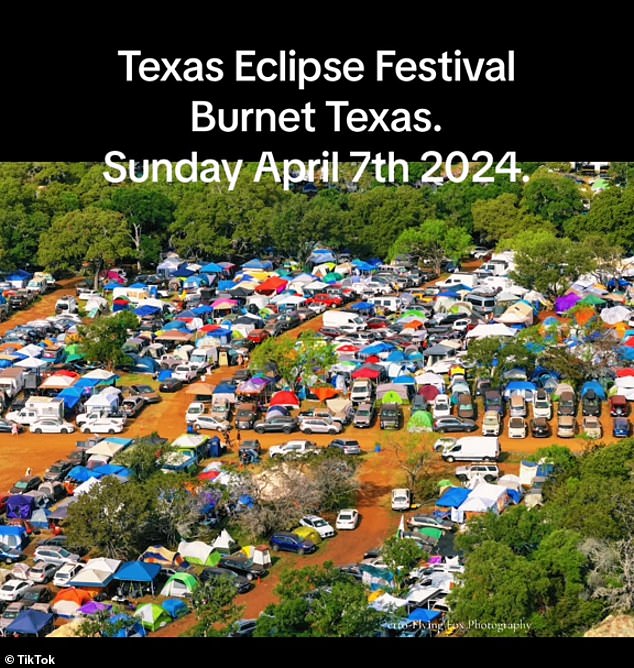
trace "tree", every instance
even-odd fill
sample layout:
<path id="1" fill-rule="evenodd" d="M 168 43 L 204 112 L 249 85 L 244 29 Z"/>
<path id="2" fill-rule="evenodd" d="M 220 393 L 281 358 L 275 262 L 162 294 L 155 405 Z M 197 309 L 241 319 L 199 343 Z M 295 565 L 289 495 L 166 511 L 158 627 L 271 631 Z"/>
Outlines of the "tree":
<path id="1" fill-rule="evenodd" d="M 122 311 L 110 317 L 98 319 L 89 324 L 79 328 L 79 348 L 89 361 L 100 362 L 104 363 L 108 369 L 112 370 L 129 361 L 129 357 L 122 351 L 122 347 L 129 335 L 128 331 L 137 329 L 138 323 L 138 317 L 129 311 Z"/>
<path id="2" fill-rule="evenodd" d="M 78 211 L 72 211 L 55 219 L 49 228 L 41 235 L 37 260 L 51 271 L 65 270 L 76 271 L 87 263 L 91 266 L 94 277 L 94 286 L 97 290 L 99 273 L 105 266 L 113 264 L 132 255 L 132 251 L 127 222 L 119 212 L 109 211 L 93 207 Z"/>
<path id="3" fill-rule="evenodd" d="M 592 599 L 603 601 L 609 610 L 614 613 L 624 613 L 631 612 L 634 608 L 634 538 L 630 536 L 614 542 L 607 542 L 595 539 L 587 539 L 581 546 L 581 551 L 587 555 L 592 565 L 588 578 L 588 583 L 592 592 Z"/>
<path id="4" fill-rule="evenodd" d="M 131 629 L 140 621 L 136 618 L 126 613 L 124 609 L 118 606 L 114 606 L 111 610 L 99 612 L 96 614 L 83 618 L 76 631 L 76 635 L 80 637 L 103 637 L 107 638 L 116 637 L 119 632 Z"/>
<path id="5" fill-rule="evenodd" d="M 343 456 L 336 452 L 330 454 L 327 450 L 322 456 L 313 458 L 310 473 L 313 483 L 319 496 L 319 511 L 335 511 L 343 507 L 353 506 L 360 486 L 356 473 L 358 462 L 352 458 Z"/>
<path id="6" fill-rule="evenodd" d="M 463 255 L 472 243 L 471 235 L 462 228 L 449 226 L 445 221 L 431 219 L 425 221 L 421 226 L 404 230 L 395 241 L 390 250 L 390 257 L 394 258 L 401 254 L 410 253 L 420 258 L 426 263 L 431 265 L 437 273 L 440 273 L 442 261 L 446 258 L 457 260 Z"/>
<path id="7" fill-rule="evenodd" d="M 553 222 L 558 229 L 562 229 L 564 222 L 583 211 L 583 205 L 579 189 L 575 182 L 571 179 L 558 174 L 545 172 L 536 172 L 524 188 L 522 204 L 525 210 L 545 220 Z"/>
<path id="8" fill-rule="evenodd" d="M 501 240 L 511 238 L 529 228 L 534 229 L 555 229 L 552 225 L 536 217 L 520 207 L 520 200 L 516 194 L 505 193 L 494 199 L 478 200 L 472 205 L 473 227 L 474 232 L 479 233 L 482 241 L 495 244 Z"/>
<path id="9" fill-rule="evenodd" d="M 115 458 L 115 463 L 125 466 L 131 470 L 136 480 L 140 482 L 144 482 L 157 473 L 166 454 L 166 450 L 157 444 L 158 435 L 155 431 L 153 434 L 135 439 L 134 445 L 118 453 Z"/>
<path id="10" fill-rule="evenodd" d="M 69 544 L 94 548 L 107 557 L 122 559 L 135 559 L 141 551 L 147 547 L 147 528 L 150 520 L 151 502 L 143 487 L 133 481 L 122 483 L 114 477 L 107 477 L 88 494 L 81 495 L 76 502 L 69 507 L 68 518 L 65 526 Z"/>
<path id="11" fill-rule="evenodd" d="M 406 486 L 420 499 L 426 499 L 436 491 L 431 469 L 433 460 L 431 447 L 423 442 L 418 435 L 410 435 L 407 439 L 390 441 L 398 466 L 405 472 L 407 479 Z"/>
<path id="12" fill-rule="evenodd" d="M 233 630 L 235 624 L 241 617 L 244 607 L 235 604 L 236 588 L 232 578 L 222 577 L 212 581 L 201 582 L 192 595 L 192 606 L 198 622 L 190 634 L 197 637 L 212 637 L 225 636 Z"/>
<path id="13" fill-rule="evenodd" d="M 408 538 L 403 538 L 396 536 L 391 536 L 384 543 L 381 549 L 381 555 L 390 572 L 393 575 L 397 593 L 405 590 L 405 582 L 411 570 L 426 556 L 423 550 L 416 541 Z"/>
<path id="14" fill-rule="evenodd" d="M 526 289 L 535 289 L 550 297 L 557 297 L 564 293 L 580 275 L 593 270 L 594 261 L 586 246 L 566 238 L 557 238 L 549 230 L 540 230 L 536 231 L 526 231 L 509 240 L 508 246 L 516 251 L 515 260 L 515 268 L 510 277 Z"/>

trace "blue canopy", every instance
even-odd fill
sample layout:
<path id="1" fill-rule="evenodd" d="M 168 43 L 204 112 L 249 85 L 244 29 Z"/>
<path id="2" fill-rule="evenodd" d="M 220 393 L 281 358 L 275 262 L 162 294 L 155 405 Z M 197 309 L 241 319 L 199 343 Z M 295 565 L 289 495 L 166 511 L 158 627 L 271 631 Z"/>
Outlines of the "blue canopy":
<path id="1" fill-rule="evenodd" d="M 375 269 L 374 265 L 359 259 L 354 259 L 351 264 L 361 271 L 365 271 L 367 272 L 372 271 Z"/>
<path id="2" fill-rule="evenodd" d="M 225 270 L 221 266 L 213 262 L 211 262 L 201 267 L 200 271 L 206 273 L 221 273 Z"/>
<path id="3" fill-rule="evenodd" d="M 68 473 L 66 477 L 68 479 L 76 481 L 80 483 L 84 482 L 92 477 L 99 477 L 93 475 L 93 472 L 89 469 L 83 466 L 74 466 Z"/>
<path id="4" fill-rule="evenodd" d="M 181 320 L 173 320 L 162 326 L 162 330 L 166 331 L 170 330 L 181 329 L 187 329 L 187 326 L 185 322 Z"/>
<path id="5" fill-rule="evenodd" d="M 161 309 L 155 306 L 148 305 L 144 305 L 135 309 L 134 312 L 137 316 L 142 317 L 147 317 L 161 312 Z"/>
<path id="6" fill-rule="evenodd" d="M 172 278 L 173 277 L 177 277 L 186 278 L 191 276 L 195 274 L 195 272 L 191 270 L 190 270 L 183 266 L 184 267 L 180 267 L 171 273 Z"/>
<path id="7" fill-rule="evenodd" d="M 433 610 L 422 608 L 415 608 L 410 614 L 406 620 L 410 622 L 415 622 L 430 623 L 437 619 L 441 616 L 441 612 Z"/>
<path id="8" fill-rule="evenodd" d="M 66 388 L 59 393 L 58 392 L 57 398 L 63 399 L 65 407 L 69 409 L 73 409 L 79 402 L 82 396 L 82 390 L 75 387 L 69 387 L 71 388 Z"/>
<path id="9" fill-rule="evenodd" d="M 378 342 L 362 349 L 361 353 L 368 356 L 377 355 L 380 353 L 386 352 L 394 349 L 394 345 L 384 342 Z"/>
<path id="10" fill-rule="evenodd" d="M 594 391 L 595 393 L 600 399 L 605 400 L 606 398 L 606 394 L 604 388 L 597 380 L 591 380 L 584 383 L 581 389 L 581 395 L 582 397 L 590 391 Z"/>
<path id="11" fill-rule="evenodd" d="M 392 382 L 396 384 L 405 385 L 415 385 L 415 380 L 412 376 L 408 376 L 406 375 L 404 376 L 399 376 L 397 377 L 392 379 Z"/>
<path id="12" fill-rule="evenodd" d="M 0 528 L 0 536 L 15 536 L 23 539 L 26 535 L 26 531 L 23 527 L 19 526 L 2 525 Z"/>
<path id="13" fill-rule="evenodd" d="M 122 287 L 122 285 L 116 281 L 112 281 L 105 285 L 102 289 L 105 291 L 113 291 L 115 288 Z"/>
<path id="14" fill-rule="evenodd" d="M 231 290 L 232 288 L 236 287 L 236 283 L 234 281 L 228 280 L 220 280 L 217 286 L 218 290 L 223 291 Z"/>
<path id="15" fill-rule="evenodd" d="M 139 561 L 131 561 L 123 564 L 114 575 L 114 579 L 118 581 L 141 582 L 153 582 L 161 571 L 161 566 L 158 564 Z"/>
<path id="16" fill-rule="evenodd" d="M 94 387 L 100 383 L 100 380 L 96 378 L 90 378 L 82 377 L 76 382 L 74 384 L 72 388 L 66 388 L 69 389 L 79 389 L 90 388 Z"/>
<path id="17" fill-rule="evenodd" d="M 403 351 L 397 350 L 393 350 L 386 359 L 385 361 L 392 363 L 401 362 L 405 360 L 405 355 Z"/>
<path id="18" fill-rule="evenodd" d="M 270 261 L 262 260 L 255 258 L 241 265 L 242 269 L 250 269 L 265 270 L 272 269 L 273 265 Z"/>
<path id="19" fill-rule="evenodd" d="M 6 281 L 17 281 L 24 280 L 32 278 L 33 274 L 30 273 L 24 270 L 18 269 L 7 276 Z"/>
<path id="20" fill-rule="evenodd" d="M 147 284 L 138 282 L 129 286 L 129 288 L 134 289 L 146 289 L 148 288 Z"/>
<path id="21" fill-rule="evenodd" d="M 188 608 L 184 601 L 180 599 L 167 599 L 160 605 L 174 620 L 181 617 L 188 613 Z"/>
<path id="22" fill-rule="evenodd" d="M 199 275 L 195 274 L 187 277 L 184 283 L 184 286 L 189 287 L 199 287 L 205 285 L 205 286 L 209 285 L 209 278 L 205 275 Z"/>
<path id="23" fill-rule="evenodd" d="M 367 311 L 374 309 L 374 304 L 367 302 L 360 302 L 355 304 L 354 304 L 349 307 L 351 310 L 360 311 L 364 311 L 369 310 Z"/>
<path id="24" fill-rule="evenodd" d="M 231 330 L 224 328 L 221 327 L 217 329 L 209 332 L 207 334 L 208 337 L 219 338 L 226 337 L 231 335 Z"/>
<path id="25" fill-rule="evenodd" d="M 234 394 L 236 390 L 236 386 L 233 383 L 225 382 L 219 384 L 214 391 L 213 395 L 220 394 Z"/>
<path id="26" fill-rule="evenodd" d="M 21 635 L 37 635 L 48 626 L 52 624 L 53 616 L 52 614 L 29 609 L 21 612 L 5 630 L 6 635 L 10 636 L 15 633 Z"/>
<path id="27" fill-rule="evenodd" d="M 93 475 L 96 477 L 104 477 L 110 475 L 116 475 L 121 476 L 127 478 L 131 476 L 132 474 L 131 470 L 123 466 L 119 465 L 109 464 L 104 465 L 100 466 L 93 469 Z"/>
<path id="28" fill-rule="evenodd" d="M 535 384 L 531 382 L 526 381 L 522 381 L 516 380 L 508 383 L 505 390 L 506 392 L 521 391 L 528 391 L 535 392 L 537 388 Z"/>
<path id="29" fill-rule="evenodd" d="M 463 488 L 455 487 L 447 490 L 439 499 L 436 503 L 436 507 L 452 507 L 457 508 L 463 503 L 470 494 L 471 491 Z"/>
<path id="30" fill-rule="evenodd" d="M 211 313 L 213 312 L 213 308 L 211 306 L 207 305 L 202 305 L 192 309 L 192 313 L 196 316 L 199 317 L 206 314 Z"/>

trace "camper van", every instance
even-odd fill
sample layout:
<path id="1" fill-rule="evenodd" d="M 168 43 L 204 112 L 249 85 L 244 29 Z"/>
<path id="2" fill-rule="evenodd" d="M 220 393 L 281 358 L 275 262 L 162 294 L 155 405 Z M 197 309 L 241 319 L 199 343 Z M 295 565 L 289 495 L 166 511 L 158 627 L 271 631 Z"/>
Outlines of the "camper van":
<path id="1" fill-rule="evenodd" d="M 381 295 L 377 296 L 368 297 L 367 301 L 375 306 L 394 312 L 400 311 L 403 305 L 401 298 L 395 295 Z"/>
<path id="2" fill-rule="evenodd" d="M 442 459 L 450 463 L 456 461 L 496 461 L 500 454 L 500 445 L 498 437 L 484 436 L 468 436 L 457 439 L 456 443 L 447 447 L 442 452 Z"/>
<path id="3" fill-rule="evenodd" d="M 471 304 L 477 312 L 483 315 L 490 313 L 493 313 L 496 304 L 495 297 L 491 294 L 487 294 L 469 293 L 464 300 Z"/>

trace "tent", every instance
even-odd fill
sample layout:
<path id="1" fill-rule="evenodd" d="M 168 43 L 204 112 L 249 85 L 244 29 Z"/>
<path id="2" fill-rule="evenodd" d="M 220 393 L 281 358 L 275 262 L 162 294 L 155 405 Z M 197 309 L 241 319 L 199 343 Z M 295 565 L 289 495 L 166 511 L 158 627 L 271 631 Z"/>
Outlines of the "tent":
<path id="1" fill-rule="evenodd" d="M 431 610 L 424 608 L 415 608 L 409 615 L 407 618 L 407 621 L 413 623 L 419 623 L 428 624 L 435 621 L 441 616 L 441 612 L 435 610 Z"/>
<path id="2" fill-rule="evenodd" d="M 496 513 L 500 513 L 508 502 L 508 495 L 506 487 L 485 482 L 479 482 L 472 490 L 468 498 L 460 505 L 459 510 L 465 513 L 479 513 L 491 511 Z"/>
<path id="3" fill-rule="evenodd" d="M 110 437 L 101 441 L 87 450 L 86 454 L 90 456 L 93 455 L 100 455 L 108 457 L 113 457 L 132 443 L 132 439 L 125 438 Z"/>
<path id="4" fill-rule="evenodd" d="M 400 405 L 404 403 L 404 401 L 400 394 L 393 390 L 390 390 L 384 394 L 381 399 L 381 403 L 386 404 L 395 404 Z"/>
<path id="5" fill-rule="evenodd" d="M 481 324 L 466 333 L 466 339 L 479 339 L 491 337 L 512 337 L 517 334 L 517 330 L 511 328 L 501 323 L 494 324 Z"/>
<path id="6" fill-rule="evenodd" d="M 589 391 L 593 391 L 601 400 L 606 400 L 606 395 L 605 391 L 603 387 L 599 382 L 595 380 L 591 380 L 584 383 L 581 389 L 581 397 L 585 396 Z"/>
<path id="7" fill-rule="evenodd" d="M 53 615 L 51 614 L 29 609 L 20 613 L 5 630 L 5 635 L 10 637 L 14 634 L 21 636 L 38 636 L 45 635 L 48 631 L 52 630 L 53 620 Z"/>
<path id="8" fill-rule="evenodd" d="M 555 301 L 555 306 L 554 311 L 558 314 L 564 313 L 574 307 L 582 299 L 577 294 L 573 293 L 569 293 L 559 298 Z"/>
<path id="9" fill-rule="evenodd" d="M 153 584 L 161 570 L 161 566 L 157 564 L 140 561 L 131 561 L 123 564 L 114 575 L 114 580 L 121 582 L 149 584 L 153 593 Z"/>
<path id="10" fill-rule="evenodd" d="M 128 614 L 120 614 L 114 615 L 108 620 L 111 629 L 103 634 L 107 637 L 145 637 L 147 633 L 141 624 L 135 621 Z"/>
<path id="11" fill-rule="evenodd" d="M 231 536 L 226 529 L 223 529 L 212 545 L 214 549 L 222 553 L 228 554 L 234 551 L 238 546 L 236 542 Z"/>
<path id="12" fill-rule="evenodd" d="M 79 615 L 84 616 L 90 616 L 109 611 L 112 607 L 111 605 L 102 603 L 97 601 L 90 601 L 80 607 L 78 611 Z"/>
<path id="13" fill-rule="evenodd" d="M 7 499 L 6 506 L 6 510 L 7 518 L 30 519 L 34 509 L 35 500 L 32 496 L 22 495 L 12 495 Z"/>
<path id="14" fill-rule="evenodd" d="M 621 322 L 626 321 L 631 317 L 631 311 L 622 305 L 618 305 L 610 308 L 603 309 L 600 314 L 601 319 L 608 325 L 614 325 Z"/>
<path id="15" fill-rule="evenodd" d="M 139 560 L 147 563 L 156 564 L 164 568 L 176 568 L 183 564 L 184 559 L 178 552 L 174 552 L 163 546 L 157 545 L 148 547 L 139 557 Z"/>
<path id="16" fill-rule="evenodd" d="M 150 631 L 155 631 L 171 622 L 172 618 L 164 608 L 154 603 L 146 603 L 141 605 L 140 605 L 134 613 L 134 617 L 139 618 L 140 622 L 144 628 Z"/>
<path id="17" fill-rule="evenodd" d="M 471 491 L 463 488 L 456 487 L 452 487 L 445 492 L 438 500 L 435 505 L 439 508 L 456 508 L 462 505 L 469 495 L 470 495 Z"/>
<path id="18" fill-rule="evenodd" d="M 287 406 L 293 408 L 299 408 L 300 402 L 295 393 L 290 391 L 280 391 L 273 395 L 270 401 L 270 406 Z"/>
<path id="19" fill-rule="evenodd" d="M 73 587 L 62 590 L 56 595 L 51 604 L 51 610 L 57 615 L 65 617 L 72 617 L 76 616 L 80 608 L 84 605 L 92 601 L 92 596 L 86 591 Z"/>
<path id="20" fill-rule="evenodd" d="M 163 609 L 169 614 L 172 619 L 177 619 L 187 614 L 189 610 L 186 604 L 182 600 L 178 599 L 168 599 L 162 602 Z"/>
<path id="21" fill-rule="evenodd" d="M 411 416 L 407 424 L 407 429 L 409 433 L 428 432 L 433 431 L 433 419 L 432 414 L 427 411 L 416 410 Z"/>
<path id="22" fill-rule="evenodd" d="M 216 566 L 220 560 L 221 556 L 220 553 L 214 551 L 213 547 L 201 541 L 195 541 L 189 542 L 185 541 L 181 541 L 178 546 L 178 552 L 182 558 L 191 563 L 207 566 Z"/>
<path id="23" fill-rule="evenodd" d="M 191 596 L 199 585 L 197 578 L 193 575 L 189 573 L 177 572 L 168 579 L 160 593 L 161 596 L 170 597 L 174 596 L 179 598 Z"/>

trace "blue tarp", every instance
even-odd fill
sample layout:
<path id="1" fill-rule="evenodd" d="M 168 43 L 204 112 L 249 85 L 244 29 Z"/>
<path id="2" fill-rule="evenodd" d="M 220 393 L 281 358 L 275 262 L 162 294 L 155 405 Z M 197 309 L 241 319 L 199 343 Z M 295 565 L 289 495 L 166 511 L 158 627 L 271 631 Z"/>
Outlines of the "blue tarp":
<path id="1" fill-rule="evenodd" d="M 128 355 L 132 360 L 134 366 L 133 371 L 143 373 L 154 373 L 160 369 L 160 363 L 153 358 L 149 357 L 141 357 L 137 355 Z"/>
<path id="2" fill-rule="evenodd" d="M 161 566 L 157 564 L 140 561 L 131 561 L 123 564 L 114 575 L 114 579 L 118 581 L 141 582 L 153 582 L 161 571 Z"/>
<path id="3" fill-rule="evenodd" d="M 0 536 L 13 536 L 18 537 L 23 539 L 26 535 L 26 531 L 23 527 L 19 526 L 0 525 Z"/>
<path id="4" fill-rule="evenodd" d="M 230 290 L 236 287 L 236 283 L 234 281 L 228 280 L 221 280 L 220 282 L 219 280 L 217 287 L 219 291 L 225 291 Z"/>
<path id="5" fill-rule="evenodd" d="M 213 313 L 213 309 L 211 306 L 207 305 L 203 305 L 192 309 L 192 313 L 197 317 L 199 317 L 209 313 Z"/>
<path id="6" fill-rule="evenodd" d="M 105 291 L 113 291 L 115 288 L 122 287 L 122 285 L 116 281 L 112 281 L 105 285 L 102 289 Z"/>
<path id="7" fill-rule="evenodd" d="M 374 308 L 374 304 L 367 302 L 360 302 L 349 306 L 350 310 L 360 311 L 373 310 Z"/>
<path id="8" fill-rule="evenodd" d="M 97 467 L 92 470 L 94 477 L 104 477 L 110 475 L 117 475 L 122 477 L 129 478 L 132 474 L 131 470 L 125 467 L 120 465 L 107 464 Z"/>
<path id="9" fill-rule="evenodd" d="M 537 389 L 535 384 L 531 382 L 518 380 L 509 382 L 505 389 L 505 392 L 522 391 L 527 391 L 536 392 Z"/>
<path id="10" fill-rule="evenodd" d="M 37 635 L 48 626 L 52 624 L 53 616 L 52 614 L 29 609 L 20 613 L 14 620 L 5 630 L 5 635 L 10 636 L 15 633 L 21 635 Z"/>
<path id="11" fill-rule="evenodd" d="M 82 392 L 75 387 L 69 387 L 71 388 L 66 388 L 59 393 L 58 392 L 57 398 L 63 399 L 65 408 L 69 409 L 73 409 L 79 402 L 82 396 Z"/>
<path id="12" fill-rule="evenodd" d="M 236 391 L 236 386 L 232 383 L 225 382 L 218 385 L 214 391 L 213 395 L 222 394 L 234 394 Z"/>
<path id="13" fill-rule="evenodd" d="M 441 616 L 441 612 L 427 609 L 423 608 L 415 608 L 410 614 L 406 620 L 410 622 L 415 622 L 430 623 L 437 619 Z"/>
<path id="14" fill-rule="evenodd" d="M 399 376 L 397 377 L 392 379 L 392 382 L 396 384 L 405 385 L 415 385 L 415 379 L 411 376 L 406 376 L 408 375 L 404 376 Z"/>
<path id="15" fill-rule="evenodd" d="M 134 289 L 140 290 L 142 289 L 146 289 L 148 288 L 147 284 L 138 282 L 139 283 L 135 283 L 129 286 L 129 288 Z"/>
<path id="16" fill-rule="evenodd" d="M 148 305 L 146 304 L 135 309 L 134 312 L 137 316 L 142 317 L 147 317 L 161 312 L 161 309 L 155 306 Z"/>
<path id="17" fill-rule="evenodd" d="M 73 387 L 67 389 L 78 389 L 91 388 L 97 386 L 101 381 L 96 378 L 89 378 L 82 377 L 78 381 L 74 383 Z"/>
<path id="18" fill-rule="evenodd" d="M 207 333 L 207 337 L 218 338 L 227 337 L 231 336 L 231 330 L 224 328 L 220 327 L 220 328 Z"/>
<path id="19" fill-rule="evenodd" d="M 436 506 L 441 507 L 452 507 L 457 508 L 463 503 L 470 494 L 471 491 L 463 488 L 455 487 L 447 490 L 439 499 L 436 503 Z"/>
<path id="20" fill-rule="evenodd" d="M 401 362 L 405 360 L 405 355 L 402 351 L 398 350 L 393 350 L 390 354 L 385 361 L 392 363 Z"/>
<path id="21" fill-rule="evenodd" d="M 73 480 L 79 483 L 85 482 L 87 480 L 92 477 L 96 477 L 91 470 L 83 466 L 74 466 L 69 472 L 66 477 L 66 479 Z"/>
<path id="22" fill-rule="evenodd" d="M 380 343 L 373 344 L 362 349 L 361 354 L 369 356 L 375 355 L 395 349 L 393 345 L 385 342 L 378 342 Z"/>
<path id="23" fill-rule="evenodd" d="M 242 269 L 247 269 L 268 270 L 273 268 L 272 262 L 265 260 L 260 260 L 255 258 L 241 265 Z"/>
<path id="24" fill-rule="evenodd" d="M 186 604 L 182 600 L 178 599 L 166 599 L 160 606 L 174 619 L 179 618 L 187 614 L 189 610 Z"/>
<path id="25" fill-rule="evenodd" d="M 206 273 L 221 273 L 225 270 L 221 266 L 213 262 L 211 262 L 201 267 L 200 271 Z"/>
<path id="26" fill-rule="evenodd" d="M 187 330 L 187 327 L 185 322 L 181 320 L 172 320 L 160 328 L 164 331 L 166 331 L 178 329 Z"/>
<path id="27" fill-rule="evenodd" d="M 581 393 L 580 393 L 582 397 L 590 391 L 594 391 L 597 396 L 604 401 L 606 399 L 606 395 L 605 391 L 603 387 L 599 382 L 595 380 L 591 380 L 584 383 L 581 389 Z"/>
<path id="28" fill-rule="evenodd" d="M 511 500 L 514 504 L 519 504 L 523 497 L 522 493 L 516 490 L 512 489 L 506 489 L 507 493 Z"/>

